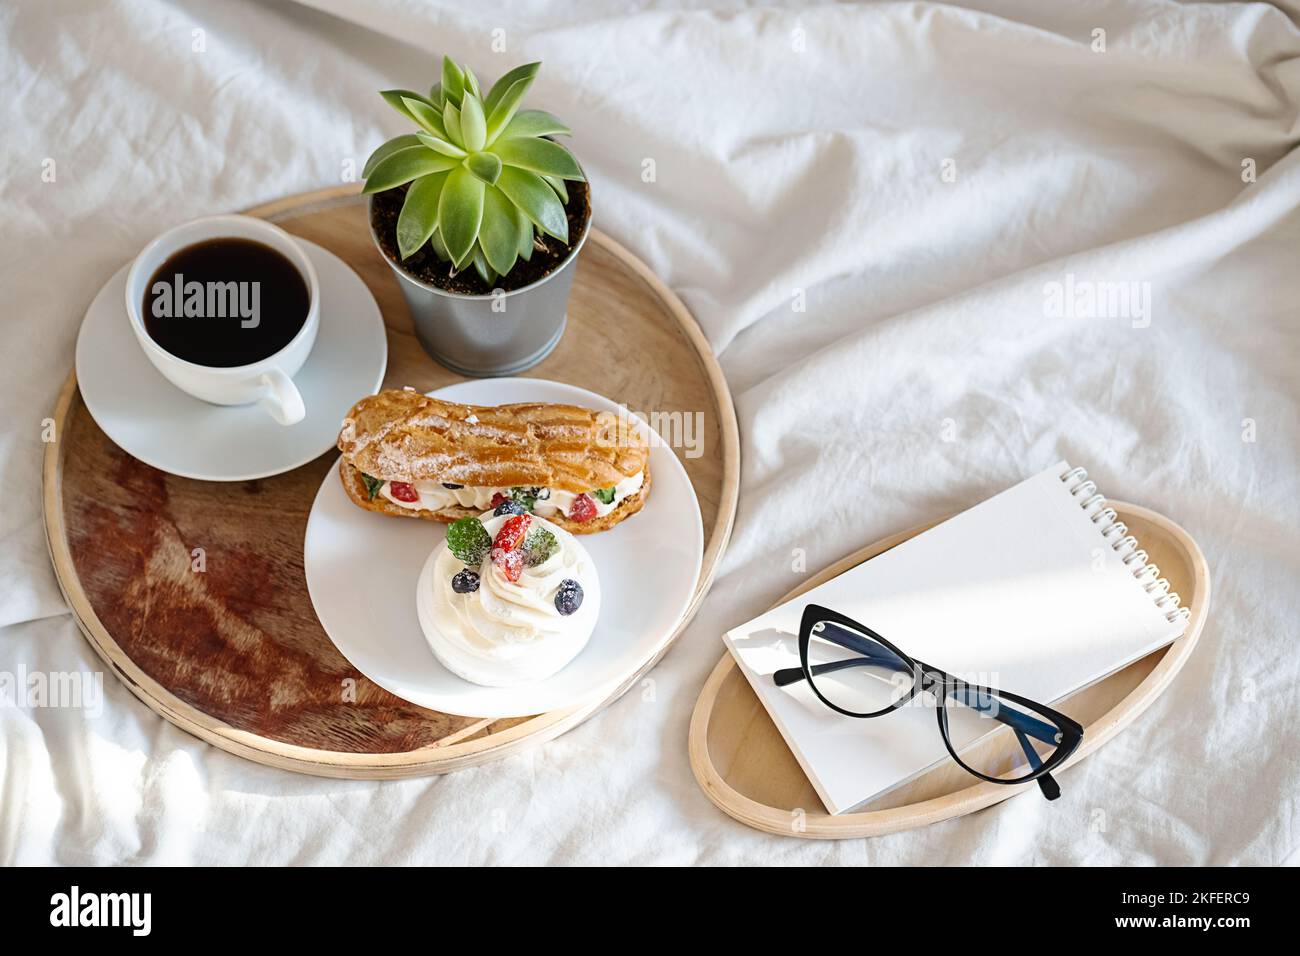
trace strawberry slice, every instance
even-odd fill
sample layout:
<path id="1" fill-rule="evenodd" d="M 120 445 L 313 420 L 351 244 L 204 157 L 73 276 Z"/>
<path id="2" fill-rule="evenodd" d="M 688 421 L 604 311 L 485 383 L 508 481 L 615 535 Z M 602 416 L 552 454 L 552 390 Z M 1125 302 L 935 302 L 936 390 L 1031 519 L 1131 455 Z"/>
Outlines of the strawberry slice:
<path id="1" fill-rule="evenodd" d="M 518 582 L 522 574 L 525 554 L 523 550 L 517 548 L 512 550 L 494 546 L 491 550 L 490 554 L 493 564 L 507 580 L 513 583 Z"/>
<path id="2" fill-rule="evenodd" d="M 389 486 L 391 495 L 397 500 L 409 503 L 414 503 L 419 501 L 419 494 L 411 483 L 392 481 Z"/>
<path id="3" fill-rule="evenodd" d="M 531 516 L 527 514 L 511 516 L 501 525 L 493 541 L 494 548 L 498 548 L 508 551 L 516 550 L 521 547 L 531 524 Z"/>
<path id="4" fill-rule="evenodd" d="M 494 509 L 505 501 L 510 500 L 507 496 L 500 492 L 495 492 L 491 500 L 490 507 Z"/>
<path id="5" fill-rule="evenodd" d="M 490 555 L 493 564 L 509 582 L 517 582 L 521 576 L 524 565 L 525 554 L 522 547 L 532 521 L 531 515 L 526 514 L 510 516 L 500 527 L 494 539 Z"/>
<path id="6" fill-rule="evenodd" d="M 584 493 L 575 497 L 568 516 L 572 520 L 582 524 L 597 516 L 597 508 L 591 497 Z"/>

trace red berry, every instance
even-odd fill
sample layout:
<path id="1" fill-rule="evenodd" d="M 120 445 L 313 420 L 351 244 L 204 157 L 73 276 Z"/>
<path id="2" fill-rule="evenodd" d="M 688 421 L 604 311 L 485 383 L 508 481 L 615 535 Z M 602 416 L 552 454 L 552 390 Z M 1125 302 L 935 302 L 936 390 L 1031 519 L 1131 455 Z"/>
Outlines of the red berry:
<path id="1" fill-rule="evenodd" d="M 493 542 L 494 547 L 508 551 L 514 551 L 521 547 L 531 523 L 531 516 L 527 514 L 510 516 L 500 527 Z"/>
<path id="2" fill-rule="evenodd" d="M 574 500 L 568 516 L 572 520 L 580 523 L 584 523 L 597 516 L 597 509 L 595 503 L 586 493 L 578 495 Z"/>
<path id="3" fill-rule="evenodd" d="M 394 481 L 390 483 L 390 494 L 397 500 L 410 503 L 414 503 L 419 501 L 419 495 L 415 488 L 410 483 Z"/>
<path id="4" fill-rule="evenodd" d="M 510 500 L 507 496 L 500 492 L 496 492 L 492 497 L 490 507 L 494 509 L 505 501 Z"/>
<path id="5" fill-rule="evenodd" d="M 524 552 L 518 549 L 511 550 L 494 546 L 490 553 L 491 559 L 495 567 L 511 582 L 517 582 L 521 576 L 524 564 Z"/>

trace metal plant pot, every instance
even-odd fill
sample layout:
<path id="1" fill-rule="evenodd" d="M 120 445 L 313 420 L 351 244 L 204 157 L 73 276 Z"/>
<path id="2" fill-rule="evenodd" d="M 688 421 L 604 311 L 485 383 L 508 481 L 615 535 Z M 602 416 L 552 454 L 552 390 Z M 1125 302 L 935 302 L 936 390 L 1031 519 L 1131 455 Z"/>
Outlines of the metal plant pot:
<path id="1" fill-rule="evenodd" d="M 541 362 L 557 345 L 565 329 L 575 261 L 590 232 L 590 200 L 580 234 L 565 260 L 552 272 L 525 287 L 495 294 L 469 295 L 449 292 L 413 277 L 385 253 L 371 222 L 371 237 L 397 277 L 412 317 L 417 337 L 430 356 L 452 370 L 466 376 L 489 377 L 517 374 Z"/>

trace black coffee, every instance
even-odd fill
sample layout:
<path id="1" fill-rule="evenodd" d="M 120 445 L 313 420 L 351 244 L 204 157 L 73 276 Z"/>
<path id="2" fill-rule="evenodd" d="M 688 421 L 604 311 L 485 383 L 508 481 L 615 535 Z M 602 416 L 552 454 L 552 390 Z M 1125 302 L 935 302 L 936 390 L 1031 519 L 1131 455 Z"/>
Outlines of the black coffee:
<path id="1" fill-rule="evenodd" d="M 303 327 L 310 305 L 308 287 L 302 275 L 287 257 L 267 245 L 243 238 L 220 238 L 197 243 L 177 251 L 158 268 L 147 285 L 142 308 L 145 327 L 151 338 L 165 350 L 183 360 L 211 367 L 233 367 L 254 363 L 275 354 L 290 342 Z"/>

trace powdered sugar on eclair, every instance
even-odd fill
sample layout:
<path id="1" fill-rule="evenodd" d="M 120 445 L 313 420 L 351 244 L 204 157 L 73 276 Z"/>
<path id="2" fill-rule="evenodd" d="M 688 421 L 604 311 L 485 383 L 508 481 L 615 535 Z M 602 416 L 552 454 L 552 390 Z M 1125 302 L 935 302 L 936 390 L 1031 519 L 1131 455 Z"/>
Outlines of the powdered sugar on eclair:
<path id="1" fill-rule="evenodd" d="M 344 419 L 337 444 L 347 462 L 374 479 L 408 482 L 430 480 L 476 488 L 531 487 L 558 489 L 578 494 L 614 486 L 647 468 L 649 453 L 648 437 L 639 428 L 627 428 L 617 415 L 567 404 L 519 403 L 496 406 L 470 406 L 436 399 L 411 391 L 386 390 L 357 402 Z"/>

